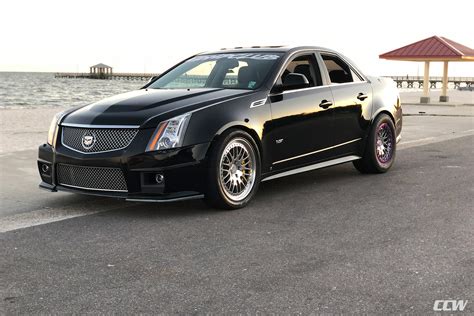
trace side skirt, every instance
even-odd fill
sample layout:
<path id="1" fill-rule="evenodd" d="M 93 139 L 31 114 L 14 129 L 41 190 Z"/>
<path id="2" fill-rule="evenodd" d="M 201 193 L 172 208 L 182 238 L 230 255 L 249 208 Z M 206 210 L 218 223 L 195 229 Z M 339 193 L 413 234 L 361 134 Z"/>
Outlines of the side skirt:
<path id="1" fill-rule="evenodd" d="M 291 170 L 276 174 L 273 175 L 263 179 L 262 182 L 271 180 L 300 173 L 323 168 L 340 164 L 360 159 L 362 158 L 360 156 L 350 155 L 352 156 L 348 156 L 339 158 L 318 163 L 307 166 L 306 166 Z"/>

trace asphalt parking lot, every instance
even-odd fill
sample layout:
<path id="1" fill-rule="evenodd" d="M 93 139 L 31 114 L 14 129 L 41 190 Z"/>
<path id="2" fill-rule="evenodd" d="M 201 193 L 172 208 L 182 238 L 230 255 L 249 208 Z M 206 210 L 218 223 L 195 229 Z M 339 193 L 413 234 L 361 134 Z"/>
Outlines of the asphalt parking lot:
<path id="1" fill-rule="evenodd" d="M 1 156 L 2 202 L 0 209 L 0 314 L 82 313 L 177 313 L 181 314 L 274 312 L 279 313 L 406 313 L 421 314 L 432 313 L 434 300 L 452 299 L 469 300 L 464 313 L 474 313 L 474 134 L 473 116 L 416 116 L 405 116 L 404 137 L 398 152 L 395 165 L 389 173 L 381 175 L 361 175 L 349 164 L 310 172 L 263 183 L 254 201 L 246 209 L 230 212 L 212 210 L 199 200 L 167 204 L 141 204 L 61 193 L 54 194 L 37 190 L 38 177 L 34 168 L 35 151 L 29 150 Z"/>

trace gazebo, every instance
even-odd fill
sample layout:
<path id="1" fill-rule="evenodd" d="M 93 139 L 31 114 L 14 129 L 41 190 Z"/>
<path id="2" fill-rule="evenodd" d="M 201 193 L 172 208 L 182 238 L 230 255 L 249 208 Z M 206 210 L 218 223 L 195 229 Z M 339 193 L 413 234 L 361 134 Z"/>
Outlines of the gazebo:
<path id="1" fill-rule="evenodd" d="M 112 75 L 112 67 L 104 64 L 102 63 L 100 63 L 90 67 L 90 76 L 92 77 L 101 78 L 105 78 L 111 75 Z"/>
<path id="2" fill-rule="evenodd" d="M 453 61 L 474 61 L 474 50 L 468 47 L 443 37 L 433 36 L 432 37 L 416 42 L 380 55 L 379 58 L 390 60 L 394 60 L 424 62 L 423 95 L 420 100 L 420 103 L 430 103 L 429 90 L 429 72 L 430 62 L 443 62 L 444 64 L 443 70 L 442 91 L 439 101 L 442 102 L 446 102 L 450 99 L 447 94 L 448 80 L 448 62 Z"/>

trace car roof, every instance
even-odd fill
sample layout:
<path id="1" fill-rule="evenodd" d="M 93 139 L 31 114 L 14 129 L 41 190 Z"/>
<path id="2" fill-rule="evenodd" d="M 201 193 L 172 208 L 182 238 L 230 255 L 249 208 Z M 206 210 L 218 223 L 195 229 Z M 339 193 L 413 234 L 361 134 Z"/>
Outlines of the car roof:
<path id="1" fill-rule="evenodd" d="M 335 51 L 323 47 L 315 46 L 289 46 L 277 45 L 275 46 L 263 46 L 241 47 L 227 48 L 223 48 L 217 51 L 209 51 L 200 53 L 199 55 L 217 54 L 224 53 L 251 53 L 268 52 L 272 52 L 291 53 L 302 50 L 322 50 L 326 51 L 335 52 Z"/>

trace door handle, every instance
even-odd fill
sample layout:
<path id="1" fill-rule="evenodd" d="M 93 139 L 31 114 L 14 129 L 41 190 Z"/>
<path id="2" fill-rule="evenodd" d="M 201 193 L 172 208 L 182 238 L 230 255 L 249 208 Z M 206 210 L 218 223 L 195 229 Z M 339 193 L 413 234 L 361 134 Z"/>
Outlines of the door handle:
<path id="1" fill-rule="evenodd" d="M 357 97 L 357 99 L 359 99 L 361 101 L 366 100 L 364 99 L 368 98 L 368 95 L 363 93 L 359 93 Z"/>
<path id="2" fill-rule="evenodd" d="M 323 99 L 325 100 L 322 100 L 320 104 L 318 105 L 322 108 L 326 109 L 334 104 L 330 101 Z"/>

